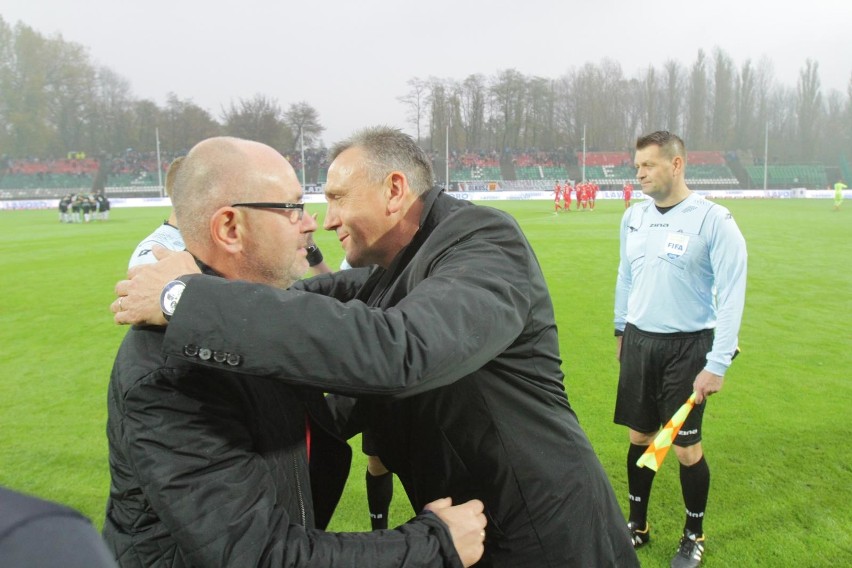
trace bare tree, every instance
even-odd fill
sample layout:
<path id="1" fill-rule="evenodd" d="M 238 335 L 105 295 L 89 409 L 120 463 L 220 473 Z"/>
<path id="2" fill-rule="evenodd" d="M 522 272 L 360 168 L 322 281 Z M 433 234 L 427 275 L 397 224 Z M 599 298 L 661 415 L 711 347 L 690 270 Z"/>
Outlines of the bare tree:
<path id="1" fill-rule="evenodd" d="M 487 97 L 485 77 L 479 73 L 467 77 L 460 86 L 460 117 L 465 133 L 466 148 L 486 148 L 485 140 L 486 106 Z"/>
<path id="2" fill-rule="evenodd" d="M 97 91 L 92 107 L 95 113 L 90 122 L 90 133 L 86 144 L 86 148 L 103 150 L 108 149 L 134 147 L 131 139 L 132 125 L 132 97 L 129 81 L 119 75 L 107 67 L 99 67 L 97 73 L 96 87 Z"/>
<path id="3" fill-rule="evenodd" d="M 664 82 L 663 91 L 665 115 L 665 128 L 673 132 L 681 132 L 681 123 L 684 94 L 684 72 L 681 64 L 673 60 L 668 60 L 663 64 Z"/>
<path id="4" fill-rule="evenodd" d="M 426 101 L 428 93 L 428 83 L 422 80 L 417 77 L 413 77 L 406 82 L 409 87 L 409 91 L 404 95 L 397 97 L 397 100 L 403 103 L 407 109 L 407 118 L 411 124 L 415 127 L 416 133 L 416 139 L 419 145 L 421 141 L 421 125 L 426 113 Z"/>
<path id="5" fill-rule="evenodd" d="M 164 112 L 152 101 L 143 99 L 135 101 L 131 104 L 130 117 L 130 129 L 127 135 L 128 143 L 124 146 L 108 148 L 108 151 L 114 153 L 121 151 L 127 148 L 134 148 L 143 151 L 153 151 L 155 148 L 155 140 L 153 134 L 161 121 L 161 114 Z"/>
<path id="6" fill-rule="evenodd" d="M 301 134 L 306 147 L 315 147 L 320 141 L 320 137 L 325 128 L 319 121 L 319 115 L 315 108 L 303 100 L 302 102 L 291 104 L 288 109 L 284 114 L 284 120 L 294 137 L 294 143 L 298 144 L 298 139 Z"/>
<path id="7" fill-rule="evenodd" d="M 528 82 L 522 143 L 524 147 L 543 149 L 554 148 L 557 144 L 558 138 L 555 115 L 555 93 L 553 80 L 542 77 L 532 77 Z"/>
<path id="8" fill-rule="evenodd" d="M 803 160 L 810 161 L 815 157 L 815 150 L 816 134 L 820 127 L 822 99 L 820 89 L 820 82 L 818 70 L 818 63 L 808 58 L 803 68 L 801 69 L 797 86 L 796 108 L 798 113 L 798 131 L 800 146 L 800 154 Z"/>
<path id="9" fill-rule="evenodd" d="M 644 75 L 643 87 L 641 95 L 642 99 L 641 108 L 645 110 L 642 113 L 642 131 L 649 132 L 661 129 L 661 116 L 662 110 L 660 106 L 662 99 L 660 86 L 658 85 L 656 69 L 652 66 L 649 66 Z"/>
<path id="10" fill-rule="evenodd" d="M 659 123 L 652 126 L 647 125 L 644 119 L 644 106 L 643 102 L 645 94 L 645 88 L 642 82 L 638 78 L 634 78 L 623 82 L 621 89 L 624 95 L 624 115 L 626 134 L 623 146 L 630 148 L 632 147 L 632 142 L 640 135 L 660 128 Z"/>
<path id="11" fill-rule="evenodd" d="M 707 104 L 708 94 L 706 60 L 703 50 L 699 50 L 696 60 L 691 69 L 689 81 L 688 112 L 686 119 L 686 138 L 689 147 L 696 149 L 706 148 L 707 140 Z"/>
<path id="12" fill-rule="evenodd" d="M 200 107 L 189 99 L 183 100 L 173 93 L 168 93 L 166 106 L 161 115 L 160 124 L 161 144 L 163 149 L 168 152 L 176 154 L 185 153 L 198 142 L 206 138 L 219 134 L 221 128 L 208 111 Z"/>
<path id="13" fill-rule="evenodd" d="M 731 59 L 723 50 L 716 48 L 714 55 L 714 77 L 712 127 L 709 145 L 716 148 L 729 148 L 733 142 L 733 124 L 732 120 L 735 115 L 734 94 L 734 84 L 736 77 L 736 72 Z"/>
<path id="14" fill-rule="evenodd" d="M 277 101 L 261 94 L 256 94 L 252 99 L 240 99 L 236 102 L 231 102 L 228 108 L 222 110 L 223 129 L 225 134 L 262 142 L 280 150 L 294 148 L 294 134 L 284 122 L 282 112 Z"/>
<path id="15" fill-rule="evenodd" d="M 95 74 L 94 69 L 84 48 L 78 44 L 66 42 L 59 37 L 47 42 L 44 47 L 47 57 L 47 62 L 44 86 L 48 124 L 56 135 L 51 153 L 62 155 L 70 151 L 78 151 L 84 148 L 86 134 L 95 114 Z"/>
<path id="16" fill-rule="evenodd" d="M 841 157 L 844 146 L 845 138 L 849 135 L 848 131 L 844 131 L 844 105 L 843 94 L 836 90 L 831 90 L 826 97 L 824 127 L 818 138 L 819 148 L 819 155 L 824 156 L 826 161 L 831 160 L 833 164 L 838 162 L 837 158 Z"/>
<path id="17" fill-rule="evenodd" d="M 733 144 L 735 148 L 740 149 L 749 147 L 751 141 L 756 141 L 753 137 L 755 129 L 757 105 L 756 100 L 756 80 L 750 60 L 746 60 L 741 69 L 735 85 L 734 139 Z"/>
<path id="18" fill-rule="evenodd" d="M 502 151 L 507 148 L 520 148 L 521 132 L 521 127 L 523 123 L 525 107 L 525 99 L 527 91 L 526 79 L 521 73 L 514 69 L 508 69 L 500 72 L 492 79 L 489 89 L 490 94 L 495 106 L 496 114 L 495 118 L 499 121 L 500 129 L 498 136 L 500 143 L 498 150 Z"/>
<path id="19" fill-rule="evenodd" d="M 430 77 L 428 81 L 428 89 L 427 102 L 429 106 L 429 148 L 434 151 L 440 150 L 444 145 L 440 142 L 444 140 L 446 132 L 451 120 L 451 112 L 449 102 L 449 98 L 446 85 L 446 81 L 435 77 Z"/>

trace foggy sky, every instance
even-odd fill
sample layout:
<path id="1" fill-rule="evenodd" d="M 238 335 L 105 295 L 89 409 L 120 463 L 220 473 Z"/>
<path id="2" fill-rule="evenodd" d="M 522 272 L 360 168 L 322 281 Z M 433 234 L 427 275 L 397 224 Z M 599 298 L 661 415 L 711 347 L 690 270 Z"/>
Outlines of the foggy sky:
<path id="1" fill-rule="evenodd" d="M 396 97 L 407 93 L 406 81 L 414 76 L 462 79 L 477 72 L 489 76 L 504 68 L 555 79 L 588 62 L 599 63 L 604 57 L 617 61 L 628 78 L 672 58 L 689 67 L 701 48 L 710 56 L 716 46 L 726 51 L 738 69 L 748 58 L 755 64 L 765 57 L 772 61 L 776 82 L 793 89 L 807 58 L 817 60 L 824 94 L 833 88 L 845 93 L 852 69 L 852 0 L 813 0 L 806 2 L 751 0 L 718 0 L 710 2 L 669 2 L 502 0 L 439 0 L 411 2 L 406 0 L 244 1 L 239 2 L 90 0 L 4 0 L 0 14 L 12 26 L 19 21 L 47 36 L 57 35 L 87 47 L 94 63 L 108 67 L 130 81 L 134 96 L 164 104 L 169 91 L 202 106 L 219 119 L 223 105 L 259 93 L 277 99 L 284 110 L 289 104 L 305 100 L 316 108 L 326 129 L 323 138 L 328 145 L 364 126 L 387 123 L 413 132 Z"/>

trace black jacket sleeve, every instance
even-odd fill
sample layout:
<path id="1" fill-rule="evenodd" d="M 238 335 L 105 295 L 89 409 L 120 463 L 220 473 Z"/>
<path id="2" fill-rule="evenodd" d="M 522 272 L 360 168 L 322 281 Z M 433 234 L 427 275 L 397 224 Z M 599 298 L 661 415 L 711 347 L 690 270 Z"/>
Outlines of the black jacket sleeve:
<path id="1" fill-rule="evenodd" d="M 415 277 L 405 297 L 388 308 L 373 308 L 358 300 L 343 303 L 321 295 L 199 276 L 190 281 L 166 331 L 165 353 L 203 364 L 221 367 L 214 360 L 199 358 L 195 347 L 235 354 L 233 372 L 266 377 L 344 394 L 404 394 L 408 396 L 449 384 L 481 368 L 512 344 L 522 334 L 530 305 L 529 275 L 535 260 L 521 233 L 500 216 L 466 214 L 429 236 L 435 252 L 422 264 L 429 273 Z"/>
<path id="2" fill-rule="evenodd" d="M 358 291 L 370 274 L 370 268 L 354 268 L 348 270 L 327 274 L 322 274 L 306 279 L 297 281 L 290 289 L 295 290 L 301 290 L 333 297 L 341 301 L 347 301 L 355 297 Z"/>

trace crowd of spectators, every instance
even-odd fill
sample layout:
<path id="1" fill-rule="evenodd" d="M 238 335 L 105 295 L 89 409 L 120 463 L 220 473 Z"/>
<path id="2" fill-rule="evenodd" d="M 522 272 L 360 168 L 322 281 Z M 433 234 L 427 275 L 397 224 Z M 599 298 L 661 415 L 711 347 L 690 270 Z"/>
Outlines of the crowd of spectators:
<path id="1" fill-rule="evenodd" d="M 128 149 L 117 154 L 93 157 L 81 152 L 69 152 L 65 157 L 49 158 L 38 157 L 20 158 L 0 156 L 0 190 L 6 190 L 0 197 L 11 198 L 13 192 L 25 191 L 34 192 L 90 189 L 98 190 L 108 187 L 143 187 L 159 185 L 163 176 L 158 175 L 157 153 Z M 633 155 L 626 151 L 589 151 L 585 153 L 567 148 L 547 151 L 534 148 L 495 150 L 450 150 L 449 165 L 441 148 L 428 151 L 439 179 L 443 179 L 443 172 L 448 165 L 453 180 L 466 181 L 488 179 L 524 180 L 568 177 L 568 168 L 586 166 L 586 177 L 632 178 Z M 710 168 L 725 169 L 724 182 L 729 183 L 734 177 L 726 167 L 726 163 L 762 165 L 762 161 L 749 153 L 713 151 L 691 151 L 688 156 L 689 163 L 699 177 L 718 177 Z M 304 154 L 305 180 L 308 191 L 318 190 L 326 180 L 328 165 L 327 148 L 305 148 Z M 303 154 L 297 150 L 283 154 L 301 176 Z M 158 163 L 163 174 L 172 160 L 180 154 L 163 152 Z M 598 169 L 615 167 L 601 175 Z M 769 164 L 780 165 L 775 158 Z"/>
<path id="2" fill-rule="evenodd" d="M 95 158 L 79 153 L 69 153 L 69 157 L 58 159 L 26 158 L 12 159 L 4 156 L 0 162 L 0 179 L 6 175 L 18 175 L 39 176 L 52 175 L 63 176 L 85 174 L 93 176 L 100 170 L 102 161 L 106 160 L 109 166 L 106 174 L 125 178 L 144 178 L 157 181 L 157 157 L 155 152 L 142 152 L 129 149 L 119 154 Z M 501 154 L 498 150 L 451 151 L 449 165 L 451 169 L 496 168 L 507 161 L 518 167 L 550 166 L 563 166 L 570 163 L 572 154 L 563 150 L 557 151 L 543 151 L 535 149 L 507 150 Z M 324 172 L 328 166 L 327 148 L 309 148 L 304 151 L 305 166 L 309 180 L 317 176 L 317 172 Z M 297 172 L 302 170 L 302 152 L 295 151 L 284 154 Z M 169 163 L 180 154 L 163 153 L 160 158 L 160 167 L 164 173 Z M 443 162 L 445 155 L 439 151 L 432 151 L 433 163 Z"/>
<path id="3" fill-rule="evenodd" d="M 328 159 L 328 150 L 325 148 L 307 148 L 304 150 L 305 168 L 309 179 L 311 178 L 310 173 L 322 170 L 327 170 L 329 164 Z M 292 152 L 283 154 L 297 172 L 301 172 L 302 168 L 302 154 L 300 149 Z"/>
<path id="4" fill-rule="evenodd" d="M 38 158 L 22 159 L 14 159 L 4 158 L 2 162 L 4 173 L 12 175 L 33 175 L 56 174 L 66 175 L 91 174 L 97 172 L 100 163 L 95 159 L 86 157 L 83 153 L 82 157 L 73 157 L 58 159 L 42 159 Z"/>

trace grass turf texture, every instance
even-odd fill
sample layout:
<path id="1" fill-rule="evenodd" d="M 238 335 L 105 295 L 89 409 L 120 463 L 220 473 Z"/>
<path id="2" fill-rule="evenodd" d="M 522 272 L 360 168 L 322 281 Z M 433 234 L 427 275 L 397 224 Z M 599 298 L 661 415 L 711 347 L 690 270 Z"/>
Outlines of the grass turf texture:
<path id="1" fill-rule="evenodd" d="M 852 210 L 832 211 L 830 200 L 726 201 L 747 240 L 749 251 L 749 286 L 741 337 L 742 354 L 730 370 L 724 390 L 712 398 L 706 412 L 704 444 L 712 471 L 711 493 L 705 526 L 708 537 L 706 566 L 828 566 L 852 564 L 852 451 L 848 440 L 852 358 L 848 319 L 852 306 Z M 0 211 L 0 370 L 0 484 L 76 507 L 101 526 L 108 486 L 105 391 L 114 354 L 127 329 L 113 325 L 109 309 L 115 282 L 123 277 L 130 252 L 168 213 L 160 208 L 113 209 L 110 221 L 78 225 L 59 224 L 55 211 Z M 611 423 L 617 373 L 612 332 L 612 299 L 618 251 L 617 229 L 623 208 L 621 201 L 601 201 L 596 211 L 553 214 L 551 202 L 489 202 L 514 214 L 535 248 L 549 284 L 556 310 L 568 394 L 626 510 L 626 430 Z M 650 506 L 652 542 L 638 553 L 644 566 L 665 566 L 675 551 L 684 516 L 675 455 L 668 457 L 656 479 Z M 349 485 L 331 526 L 331 530 L 369 530 L 364 485 L 365 462 L 356 439 L 352 441 L 355 456 Z M 390 524 L 402 523 L 413 513 L 397 480 Z M 316 237 L 330 265 L 336 266 L 343 257 L 332 234 L 321 232 Z M 323 216 L 324 206 L 311 206 Z"/>

